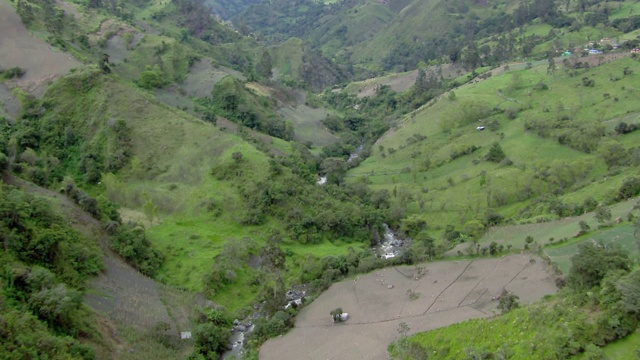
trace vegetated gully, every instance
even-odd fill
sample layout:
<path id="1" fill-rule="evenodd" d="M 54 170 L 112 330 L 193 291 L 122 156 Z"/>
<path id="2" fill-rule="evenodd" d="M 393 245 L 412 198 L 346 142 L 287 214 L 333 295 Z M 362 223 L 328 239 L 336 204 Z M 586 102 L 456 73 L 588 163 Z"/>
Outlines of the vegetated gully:
<path id="1" fill-rule="evenodd" d="M 253 321 L 262 315 L 257 312 L 242 320 L 235 320 L 232 329 L 232 335 L 229 340 L 228 351 L 224 353 L 222 359 L 233 359 L 242 355 L 244 348 L 245 339 L 251 334 L 254 329 Z M 408 247 L 410 243 L 410 239 L 403 239 L 386 224 L 384 224 L 384 235 L 379 244 L 372 246 L 372 251 L 379 257 L 383 259 L 391 259 L 402 255 Z M 297 306 L 302 304 L 302 299 L 306 296 L 305 285 L 299 285 L 288 290 L 286 296 L 286 304 L 282 305 L 286 309 L 291 306 Z"/>

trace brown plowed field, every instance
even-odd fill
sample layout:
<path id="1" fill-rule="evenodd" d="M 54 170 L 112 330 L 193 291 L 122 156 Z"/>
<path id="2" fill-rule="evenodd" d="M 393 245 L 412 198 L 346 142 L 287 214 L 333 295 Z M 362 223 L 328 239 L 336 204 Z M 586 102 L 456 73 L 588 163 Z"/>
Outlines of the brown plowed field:
<path id="1" fill-rule="evenodd" d="M 386 347 L 398 337 L 399 323 L 404 322 L 411 328 L 410 333 L 429 330 L 474 318 L 488 317 L 497 313 L 498 298 L 504 289 L 519 295 L 521 303 L 530 303 L 556 291 L 554 279 L 540 259 L 530 255 L 511 255 L 500 258 L 453 261 L 423 264 L 422 277 L 418 268 L 414 266 L 393 267 L 380 270 L 335 284 L 299 313 L 294 329 L 285 335 L 268 341 L 261 347 L 260 360 L 312 359 L 387 359 Z M 351 316 L 345 323 L 334 324 L 329 313 L 339 306 Z"/>

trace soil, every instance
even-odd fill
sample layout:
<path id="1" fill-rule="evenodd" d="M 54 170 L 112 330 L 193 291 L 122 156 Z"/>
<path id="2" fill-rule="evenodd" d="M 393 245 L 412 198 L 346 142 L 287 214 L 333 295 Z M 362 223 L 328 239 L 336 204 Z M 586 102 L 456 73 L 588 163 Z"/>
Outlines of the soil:
<path id="1" fill-rule="evenodd" d="M 23 24 L 8 0 L 0 0 L 0 55 L 0 68 L 6 68 L 19 67 L 27 71 L 20 79 L 10 81 L 11 85 L 16 85 L 37 96 L 42 94 L 46 85 L 55 78 L 67 73 L 72 68 L 81 65 L 76 59 L 41 40 L 32 36 Z"/>
<path id="2" fill-rule="evenodd" d="M 260 350 L 260 359 L 266 360 L 275 359 L 387 359 L 387 346 L 398 337 L 399 324 L 404 321 L 410 328 L 409 334 L 433 329 L 474 318 L 490 317 L 497 314 L 498 299 L 504 290 L 512 292 L 518 296 L 523 304 L 534 302 L 557 291 L 553 277 L 539 258 L 527 254 L 506 256 L 501 258 L 439 262 L 420 265 L 387 268 L 335 284 L 299 313 L 294 328 L 284 336 L 267 341 Z M 329 313 L 338 306 L 348 313 L 351 319 L 342 323 L 334 323 Z"/>

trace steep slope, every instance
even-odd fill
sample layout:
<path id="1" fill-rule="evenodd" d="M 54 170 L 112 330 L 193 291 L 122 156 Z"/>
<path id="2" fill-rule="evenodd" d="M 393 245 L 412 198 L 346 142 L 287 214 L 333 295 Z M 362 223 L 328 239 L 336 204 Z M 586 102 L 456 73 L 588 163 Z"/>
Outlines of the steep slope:
<path id="1" fill-rule="evenodd" d="M 640 110 L 634 100 L 636 89 L 632 84 L 640 67 L 637 61 L 626 56 L 602 65 L 586 69 L 574 69 L 571 60 L 562 69 L 547 73 L 548 64 L 544 62 L 528 69 L 510 71 L 465 85 L 440 97 L 405 118 L 401 124 L 381 138 L 373 149 L 371 157 L 348 173 L 353 178 L 365 177 L 372 187 L 394 192 L 407 201 L 406 211 L 425 221 L 425 227 L 439 233 L 450 225 L 475 238 L 483 228 L 505 220 L 526 222 L 580 214 L 593 209 L 592 203 L 619 201 L 618 190 L 624 180 L 637 174 L 637 132 L 620 129 L 621 124 L 637 124 L 635 118 Z M 479 221 L 482 226 L 474 231 L 474 223 Z M 584 58 L 575 61 L 592 61 L 596 58 Z"/>
<path id="2" fill-rule="evenodd" d="M 65 74 L 72 68 L 80 64 L 76 59 L 45 42 L 31 35 L 11 5 L 8 0 L 1 0 L 0 5 L 0 31 L 3 41 L 0 42 L 0 51 L 3 55 L 0 59 L 0 69 L 7 69 L 17 67 L 21 68 L 26 72 L 19 79 L 14 80 L 15 84 L 34 94 L 41 94 L 47 83 L 60 76 Z"/>
<path id="3" fill-rule="evenodd" d="M 96 346 L 98 358 L 104 359 L 111 358 L 143 359 L 151 353 L 161 359 L 184 358 L 192 351 L 192 344 L 178 344 L 174 339 L 176 334 L 193 328 L 192 318 L 196 315 L 194 309 L 205 304 L 203 300 L 196 302 L 195 294 L 170 288 L 145 276 L 128 264 L 108 246 L 109 236 L 101 223 L 67 197 L 63 195 L 14 177 L 6 177 L 5 182 L 22 190 L 26 193 L 45 199 L 83 236 L 98 245 L 102 251 L 103 270 L 87 285 L 87 290 L 84 296 L 84 303 L 96 312 L 91 318 L 97 331 L 103 338 L 93 340 L 101 346 Z M 166 348 L 152 339 L 144 339 L 155 332 L 155 336 L 163 337 L 173 343 L 173 347 Z M 144 348 L 145 354 L 136 354 L 135 348 Z M 166 328 L 158 332 L 159 324 L 167 324 Z"/>

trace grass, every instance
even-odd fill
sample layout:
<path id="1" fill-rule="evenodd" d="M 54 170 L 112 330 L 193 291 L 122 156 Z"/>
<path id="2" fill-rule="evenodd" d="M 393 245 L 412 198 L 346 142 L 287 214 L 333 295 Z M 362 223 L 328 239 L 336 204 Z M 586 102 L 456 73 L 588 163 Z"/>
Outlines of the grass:
<path id="1" fill-rule="evenodd" d="M 612 359 L 629 359 L 638 358 L 638 354 L 640 341 L 640 333 L 637 331 L 632 334 L 622 339 L 608 345 L 604 349 L 604 353 L 607 358 Z"/>
<path id="2" fill-rule="evenodd" d="M 200 216 L 184 217 L 180 220 L 177 216 L 166 220 L 160 224 L 148 230 L 148 236 L 152 239 L 153 243 L 167 255 L 167 260 L 158 276 L 163 282 L 176 286 L 194 291 L 202 291 L 204 275 L 208 273 L 215 258 L 221 251 L 226 241 L 241 241 L 242 238 L 247 237 L 260 241 L 258 229 L 241 226 L 227 218 L 212 220 L 206 218 L 206 213 Z"/>
<path id="3" fill-rule="evenodd" d="M 541 119 L 552 119 L 559 114 L 570 113 L 584 124 L 601 124 L 608 130 L 624 119 L 634 119 L 640 109 L 632 99 L 637 90 L 633 84 L 635 76 L 622 76 L 622 68 L 627 67 L 640 70 L 639 63 L 629 58 L 624 58 L 584 71 L 574 78 L 560 69 L 553 75 L 546 74 L 547 64 L 543 62 L 528 69 L 510 71 L 473 84 L 468 84 L 456 89 L 456 99 L 452 101 L 444 97 L 402 120 L 397 127 L 381 138 L 373 148 L 371 157 L 347 174 L 349 179 L 365 177 L 375 189 L 401 189 L 413 196 L 406 205 L 410 212 L 418 212 L 425 217 L 433 232 L 450 224 L 460 226 L 470 219 L 482 217 L 487 209 L 487 197 L 491 192 L 490 207 L 508 217 L 527 217 L 520 212 L 529 204 L 529 200 L 518 200 L 525 187 L 530 187 L 536 195 L 552 191 L 549 185 L 531 176 L 540 169 L 548 167 L 559 175 L 567 169 L 574 171 L 584 171 L 582 180 L 559 197 L 563 202 L 581 203 L 586 197 L 593 196 L 598 202 L 609 199 L 625 178 L 631 176 L 633 171 L 624 171 L 616 175 L 608 174 L 605 164 L 597 152 L 587 153 L 561 145 L 553 139 L 543 138 L 531 132 L 522 131 L 526 122 Z M 512 163 L 512 167 L 485 162 L 483 157 L 490 145 L 497 140 Z M 481 111 L 474 115 L 474 109 L 496 109 L 519 108 L 516 119 L 510 120 L 500 113 L 483 117 Z M 481 147 L 476 152 L 452 160 L 451 155 L 453 149 L 472 145 Z M 614 137 L 626 146 L 633 147 L 638 133 Z M 475 131 L 477 123 L 487 124 L 496 121 L 497 131 Z M 595 79 L 594 88 L 586 88 L 580 84 L 583 76 Z M 425 135 L 428 140 L 408 143 L 413 134 Z M 534 86 L 541 82 L 547 84 L 548 90 L 535 90 Z M 485 171 L 487 184 L 481 185 L 480 176 Z M 495 195 L 505 199 L 506 203 L 502 205 L 495 200 Z M 619 74 L 619 81 L 611 82 L 611 74 Z"/>
<path id="4" fill-rule="evenodd" d="M 639 256 L 635 238 L 633 234 L 634 230 L 632 224 L 624 224 L 619 226 L 601 231 L 594 234 L 582 237 L 581 241 L 574 242 L 565 246 L 561 245 L 545 248 L 545 252 L 558 266 L 564 274 L 568 274 L 571 267 L 571 257 L 578 252 L 578 245 L 584 241 L 594 241 L 601 242 L 609 246 L 621 247 L 630 257 L 635 258 Z"/>
<path id="5" fill-rule="evenodd" d="M 424 349 L 423 356 L 428 353 L 430 359 L 463 359 L 468 358 L 469 354 L 478 354 L 489 353 L 500 356 L 507 356 L 511 359 L 545 359 L 556 358 L 561 350 L 554 348 L 566 340 L 567 328 L 552 322 L 544 322 L 543 317 L 549 317 L 552 313 L 541 305 L 539 309 L 521 308 L 512 310 L 508 313 L 490 320 L 484 319 L 475 319 L 426 332 L 419 333 L 409 337 L 406 341 L 420 345 Z M 395 345 L 391 345 L 391 353 L 393 354 Z M 569 317 L 574 314 L 564 314 Z"/>

